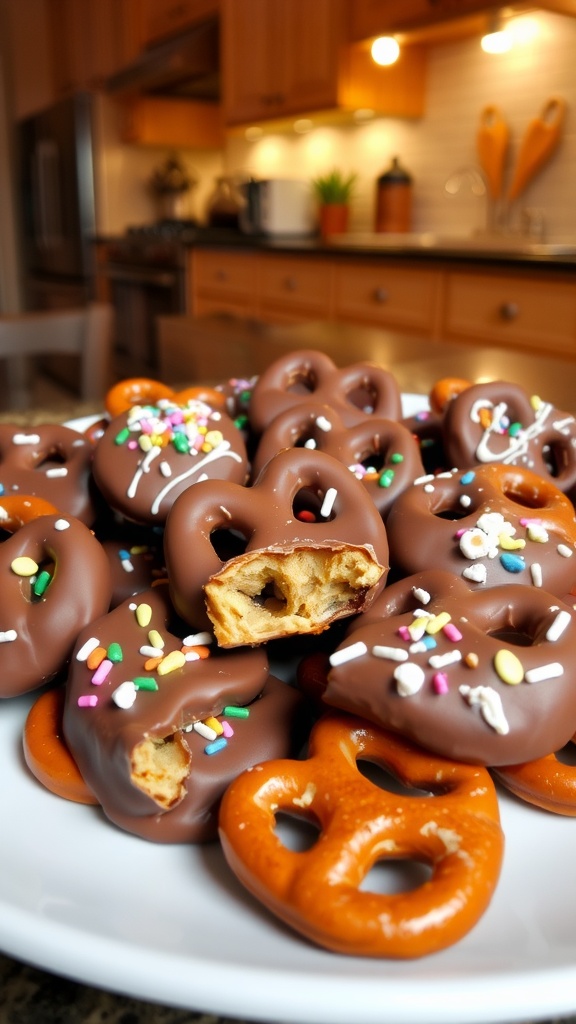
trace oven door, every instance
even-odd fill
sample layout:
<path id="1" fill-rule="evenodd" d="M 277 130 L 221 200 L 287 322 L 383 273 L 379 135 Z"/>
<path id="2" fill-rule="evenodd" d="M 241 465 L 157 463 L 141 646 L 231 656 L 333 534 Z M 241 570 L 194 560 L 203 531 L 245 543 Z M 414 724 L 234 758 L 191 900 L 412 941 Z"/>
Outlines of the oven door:
<path id="1" fill-rule="evenodd" d="M 108 264 L 100 269 L 105 281 L 105 290 L 115 311 L 114 371 L 117 379 L 139 376 L 157 378 L 159 370 L 156 320 L 160 316 L 186 313 L 185 290 L 185 275 L 183 269 L 175 267 L 162 268 Z"/>

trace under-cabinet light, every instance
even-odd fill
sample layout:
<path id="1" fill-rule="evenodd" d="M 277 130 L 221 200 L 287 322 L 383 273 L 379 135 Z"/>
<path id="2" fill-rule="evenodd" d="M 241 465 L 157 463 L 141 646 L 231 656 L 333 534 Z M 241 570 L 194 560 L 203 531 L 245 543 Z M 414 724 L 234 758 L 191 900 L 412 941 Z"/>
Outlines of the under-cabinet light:
<path id="1" fill-rule="evenodd" d="M 394 37 L 388 36 L 382 36 L 374 40 L 371 47 L 371 56 L 375 63 L 384 66 L 388 66 L 396 62 L 400 53 L 400 47 L 398 42 Z"/>

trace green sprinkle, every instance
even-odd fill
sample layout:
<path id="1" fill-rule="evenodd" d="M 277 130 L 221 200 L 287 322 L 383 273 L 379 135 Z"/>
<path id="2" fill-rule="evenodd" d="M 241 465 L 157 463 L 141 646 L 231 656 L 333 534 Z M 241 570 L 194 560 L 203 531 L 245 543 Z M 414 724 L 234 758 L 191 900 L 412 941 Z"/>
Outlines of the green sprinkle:
<path id="1" fill-rule="evenodd" d="M 509 426 L 508 430 L 509 436 L 514 437 L 520 433 L 522 429 L 522 424 L 518 422 L 514 422 Z"/>
<path id="2" fill-rule="evenodd" d="M 42 596 L 45 592 L 51 581 L 52 577 L 48 571 L 42 570 L 36 579 L 33 586 L 33 592 L 35 596 Z"/>
<path id="3" fill-rule="evenodd" d="M 393 453 L 391 456 L 391 462 L 394 464 L 402 463 L 404 460 L 404 456 L 400 453 Z"/>
<path id="4" fill-rule="evenodd" d="M 109 645 L 107 652 L 107 656 L 110 661 L 117 663 L 121 662 L 123 659 L 123 653 L 121 645 L 116 642 L 114 642 Z"/>
<path id="5" fill-rule="evenodd" d="M 188 453 L 190 449 L 189 442 L 186 436 L 182 433 L 178 433 L 174 435 L 173 442 L 174 447 L 178 452 L 183 453 Z"/>
<path id="6" fill-rule="evenodd" d="M 123 444 L 127 441 L 130 436 L 130 430 L 126 427 L 116 435 L 115 440 L 115 444 L 119 445 Z"/>
<path id="7" fill-rule="evenodd" d="M 133 683 L 137 690 L 152 691 L 156 691 L 159 689 L 157 681 L 151 677 L 134 677 Z"/>
<path id="8" fill-rule="evenodd" d="M 386 488 L 390 487 L 393 482 L 394 478 L 394 471 L 390 469 L 386 469 L 381 475 L 378 482 L 380 487 Z"/>
<path id="9" fill-rule="evenodd" d="M 223 710 L 222 714 L 227 717 L 236 718 L 241 718 L 245 719 L 249 717 L 250 713 L 249 708 L 236 706 L 226 706 Z"/>
<path id="10" fill-rule="evenodd" d="M 235 418 L 234 423 L 238 429 L 242 429 L 246 427 L 248 423 L 248 418 L 246 414 L 242 414 Z"/>

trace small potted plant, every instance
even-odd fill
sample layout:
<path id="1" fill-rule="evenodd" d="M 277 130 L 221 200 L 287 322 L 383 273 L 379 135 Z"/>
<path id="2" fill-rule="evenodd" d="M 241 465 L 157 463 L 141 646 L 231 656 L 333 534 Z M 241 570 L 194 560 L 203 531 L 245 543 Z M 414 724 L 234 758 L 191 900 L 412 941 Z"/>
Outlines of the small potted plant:
<path id="1" fill-rule="evenodd" d="M 319 204 L 319 221 L 320 233 L 323 238 L 346 231 L 348 223 L 350 201 L 357 181 L 357 173 L 351 173 L 346 175 L 338 169 L 334 169 L 325 175 L 313 179 L 313 189 Z"/>

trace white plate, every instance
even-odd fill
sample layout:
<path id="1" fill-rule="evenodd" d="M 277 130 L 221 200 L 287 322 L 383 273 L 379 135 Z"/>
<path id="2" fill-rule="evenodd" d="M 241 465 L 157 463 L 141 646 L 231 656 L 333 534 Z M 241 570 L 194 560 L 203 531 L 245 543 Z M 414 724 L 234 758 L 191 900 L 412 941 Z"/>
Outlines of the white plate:
<path id="1" fill-rule="evenodd" d="M 457 945 L 435 956 L 407 963 L 341 957 L 313 947 L 279 923 L 249 897 L 230 875 L 217 844 L 201 847 L 155 845 L 123 833 L 105 822 L 97 808 L 71 804 L 45 791 L 27 772 L 21 753 L 21 731 L 32 696 L 2 702 L 0 710 L 0 776 L 2 780 L 3 825 L 0 846 L 0 948 L 14 956 L 60 974 L 124 994 L 193 1010 L 292 1024 L 470 1024 L 541 1019 L 576 1012 L 576 821 L 529 809 L 503 794 L 500 808 L 507 841 L 503 873 L 491 905 L 475 929 Z"/>

